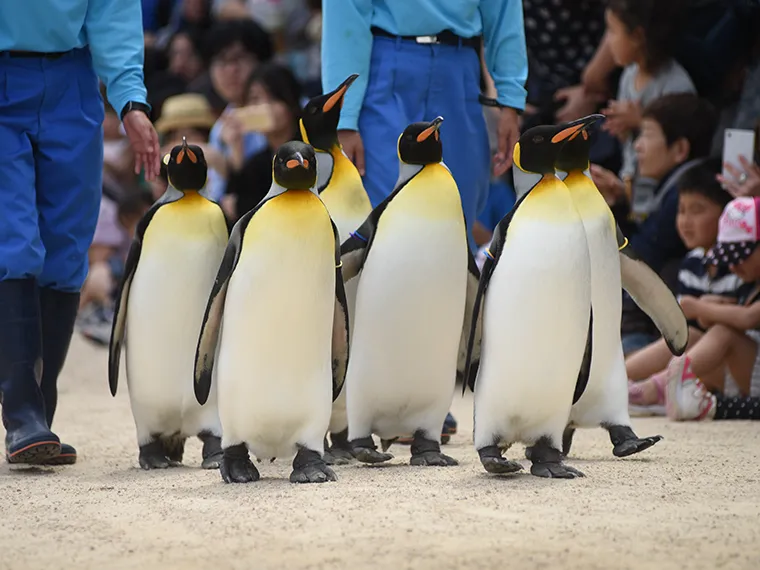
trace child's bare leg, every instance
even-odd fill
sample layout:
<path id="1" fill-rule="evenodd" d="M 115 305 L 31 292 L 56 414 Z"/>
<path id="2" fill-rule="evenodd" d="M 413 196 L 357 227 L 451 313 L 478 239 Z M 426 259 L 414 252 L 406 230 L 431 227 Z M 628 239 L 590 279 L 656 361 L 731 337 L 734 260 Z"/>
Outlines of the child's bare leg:
<path id="1" fill-rule="evenodd" d="M 748 395 L 751 379 L 758 348 L 757 344 L 743 332 L 723 325 L 713 325 L 703 337 L 700 343 L 687 353 L 689 358 L 693 373 L 707 385 L 711 375 L 715 370 L 724 366 L 728 367 L 743 395 Z"/>
<path id="2" fill-rule="evenodd" d="M 673 356 L 664 339 L 661 338 L 655 342 L 632 354 L 626 358 L 625 362 L 628 378 L 635 381 L 644 380 L 654 374 L 664 370 Z M 687 350 L 696 344 L 696 342 L 703 336 L 703 332 L 690 326 L 689 331 L 689 338 L 687 346 Z"/>
<path id="3" fill-rule="evenodd" d="M 80 299 L 80 309 L 91 302 L 106 304 L 113 286 L 113 279 L 109 264 L 105 262 L 95 262 L 90 266 L 87 278 L 82 289 Z"/>

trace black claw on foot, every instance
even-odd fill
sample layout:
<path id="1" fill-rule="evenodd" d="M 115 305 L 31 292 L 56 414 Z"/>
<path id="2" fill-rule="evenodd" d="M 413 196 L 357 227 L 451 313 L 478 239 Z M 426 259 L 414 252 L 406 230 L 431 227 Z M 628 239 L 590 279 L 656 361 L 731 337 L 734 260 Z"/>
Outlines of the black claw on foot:
<path id="1" fill-rule="evenodd" d="M 244 483 L 253 482 L 259 480 L 260 476 L 258 471 L 251 461 L 249 455 L 248 450 L 245 444 L 240 444 L 223 449 L 223 457 L 220 466 L 220 473 L 225 483 Z"/>
<path id="2" fill-rule="evenodd" d="M 139 463 L 142 469 L 146 470 L 159 469 L 167 469 L 170 465 L 170 461 L 166 455 L 166 452 L 164 446 L 160 440 L 155 440 L 145 445 L 139 447 Z"/>
<path id="3" fill-rule="evenodd" d="M 355 459 L 352 448 L 348 440 L 348 430 L 346 429 L 341 432 L 331 433 L 330 437 L 332 445 L 328 448 L 326 447 L 333 459 L 335 464 L 342 465 L 351 463 Z"/>
<path id="4" fill-rule="evenodd" d="M 585 476 L 583 473 L 562 463 L 562 453 L 553 446 L 549 438 L 544 436 L 539 439 L 535 445 L 526 448 L 526 457 L 532 461 L 531 474 L 539 477 L 568 479 Z"/>
<path id="5" fill-rule="evenodd" d="M 373 464 L 378 463 L 382 463 L 391 460 L 394 456 L 391 454 L 378 452 L 375 444 L 371 436 L 363 438 L 357 439 L 350 441 L 354 457 L 360 462 Z"/>
<path id="6" fill-rule="evenodd" d="M 625 457 L 646 450 L 664 438 L 659 435 L 639 439 L 630 426 L 614 425 L 602 425 L 609 433 L 611 441 L 614 447 L 613 454 L 617 457 Z"/>
<path id="7" fill-rule="evenodd" d="M 220 466 L 224 455 L 221 444 L 221 438 L 208 433 L 204 432 L 198 435 L 198 437 L 203 443 L 202 454 L 202 469 L 218 469 Z"/>
<path id="8" fill-rule="evenodd" d="M 520 463 L 503 458 L 500 450 L 496 444 L 479 449 L 478 451 L 482 465 L 487 472 L 495 474 L 505 474 L 518 472 L 524 468 Z"/>
<path id="9" fill-rule="evenodd" d="M 563 431 L 562 449 L 562 453 L 566 458 L 569 454 L 571 448 L 574 435 L 576 430 L 575 428 L 568 427 Z"/>
<path id="10" fill-rule="evenodd" d="M 411 455 L 410 464 L 414 466 L 454 466 L 459 464 L 456 460 L 440 452 L 440 445 L 437 441 L 427 438 L 422 430 L 417 430 L 414 434 L 413 441 L 411 445 Z"/>
<path id="11" fill-rule="evenodd" d="M 337 481 L 337 477 L 333 471 L 325 462 L 318 452 L 301 447 L 293 461 L 293 470 L 290 476 L 291 483 L 322 483 L 330 481 Z"/>

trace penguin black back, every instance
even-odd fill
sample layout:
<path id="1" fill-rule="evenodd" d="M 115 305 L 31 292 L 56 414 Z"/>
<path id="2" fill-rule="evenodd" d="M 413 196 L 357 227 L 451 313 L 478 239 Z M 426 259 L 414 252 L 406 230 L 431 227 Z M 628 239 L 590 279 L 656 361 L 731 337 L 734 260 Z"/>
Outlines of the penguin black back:
<path id="1" fill-rule="evenodd" d="M 313 98 L 305 106 L 301 121 L 306 140 L 316 148 L 325 151 L 338 145 L 337 130 L 345 94 L 349 86 L 358 78 L 358 73 L 350 76 L 333 91 Z"/>
<path id="2" fill-rule="evenodd" d="M 407 164 L 424 165 L 437 163 L 442 161 L 442 144 L 440 139 L 439 128 L 444 119 L 440 116 L 429 122 L 418 122 L 410 124 L 403 132 L 398 141 L 398 151 L 400 160 Z"/>
<path id="3" fill-rule="evenodd" d="M 208 169 L 204 154 L 201 148 L 196 145 L 188 145 L 184 136 L 182 144 L 173 147 L 168 157 L 164 159 L 166 166 L 168 182 L 176 189 L 182 191 L 197 191 L 203 188 L 206 182 Z"/>
<path id="4" fill-rule="evenodd" d="M 314 149 L 311 145 L 298 141 L 290 141 L 280 146 L 273 159 L 273 181 L 286 189 L 310 189 L 316 184 L 317 172 L 317 163 Z"/>

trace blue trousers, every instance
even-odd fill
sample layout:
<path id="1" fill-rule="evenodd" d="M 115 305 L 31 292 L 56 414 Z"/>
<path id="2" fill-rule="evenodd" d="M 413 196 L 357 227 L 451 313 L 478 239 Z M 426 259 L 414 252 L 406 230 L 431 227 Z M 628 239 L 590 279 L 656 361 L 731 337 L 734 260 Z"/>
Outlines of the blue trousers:
<path id="1" fill-rule="evenodd" d="M 409 123 L 432 120 L 439 115 L 445 118 L 440 130 L 443 149 L 443 161 L 449 167 L 459 188 L 471 247 L 475 248 L 470 228 L 486 204 L 490 178 L 490 149 L 483 111 L 478 99 L 480 91 L 480 67 L 478 53 L 473 48 L 442 45 L 418 44 L 410 41 L 376 36 L 373 45 L 368 85 L 359 119 L 359 129 L 365 149 L 365 170 L 364 184 L 374 207 L 392 192 L 399 173 L 397 140 Z"/>
<path id="2" fill-rule="evenodd" d="M 88 272 L 87 255 L 95 230 L 102 191 L 103 131 L 104 106 L 88 49 L 79 49 L 56 59 L 10 57 L 7 53 L 0 53 L 0 280 L 36 278 L 40 286 L 67 292 L 79 292 Z"/>

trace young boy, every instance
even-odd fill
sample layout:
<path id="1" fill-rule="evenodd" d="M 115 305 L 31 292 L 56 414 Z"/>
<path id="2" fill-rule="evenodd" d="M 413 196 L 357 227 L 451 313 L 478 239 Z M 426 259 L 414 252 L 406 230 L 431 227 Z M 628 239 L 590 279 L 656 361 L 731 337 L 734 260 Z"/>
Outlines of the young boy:
<path id="1" fill-rule="evenodd" d="M 736 275 L 730 272 L 718 273 L 717 267 L 704 263 L 705 254 L 716 244 L 719 220 L 725 207 L 732 199 L 731 195 L 722 188 L 715 176 L 721 169 L 720 159 L 708 159 L 684 172 L 677 182 L 678 196 L 677 231 L 684 244 L 690 251 L 681 261 L 678 272 L 678 296 L 691 296 L 719 302 L 735 303 L 737 298 L 746 296 L 753 284 L 746 284 Z M 672 355 L 663 338 L 629 356 L 626 360 L 627 377 L 633 381 L 643 380 L 656 373 L 663 373 Z M 643 389 L 648 385 L 636 383 L 629 386 L 629 397 L 632 405 L 664 404 L 664 395 L 659 397 L 655 391 Z M 705 331 L 696 319 L 688 320 L 690 345 L 697 341 Z"/>
<path id="2" fill-rule="evenodd" d="M 640 173 L 658 182 L 656 203 L 651 213 L 629 236 L 630 245 L 649 266 L 675 287 L 675 275 L 678 265 L 688 251 L 681 238 L 676 227 L 679 199 L 676 183 L 683 173 L 709 155 L 713 135 L 717 121 L 715 111 L 709 103 L 692 94 L 674 94 L 661 97 L 647 106 L 643 113 L 641 132 L 636 141 L 635 147 Z M 651 320 L 627 297 L 624 297 L 622 330 L 624 351 L 626 355 L 655 341 L 660 335 Z M 668 278 L 667 271 L 673 271 L 673 278 Z"/>
<path id="3" fill-rule="evenodd" d="M 745 281 L 755 283 L 752 291 L 735 305 L 714 302 L 689 296 L 682 297 L 681 304 L 686 317 L 699 320 L 708 329 L 700 340 L 683 356 L 672 360 L 665 380 L 667 413 L 670 418 L 676 420 L 731 419 L 760 419 L 760 327 L 760 247 L 760 197 L 741 197 L 729 202 L 720 219 L 718 242 L 707 255 L 710 262 L 721 267 L 726 267 Z M 720 392 L 722 385 L 724 368 L 728 368 L 739 387 L 742 398 L 725 398 Z"/>

